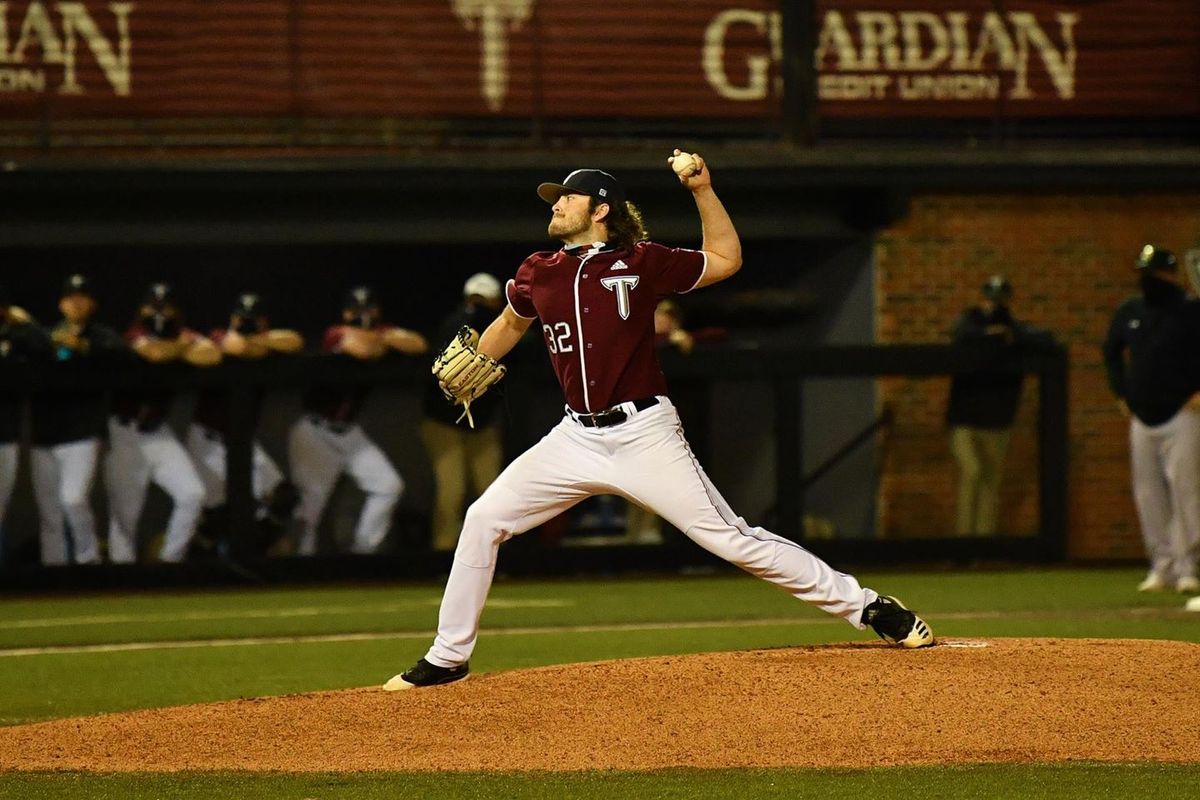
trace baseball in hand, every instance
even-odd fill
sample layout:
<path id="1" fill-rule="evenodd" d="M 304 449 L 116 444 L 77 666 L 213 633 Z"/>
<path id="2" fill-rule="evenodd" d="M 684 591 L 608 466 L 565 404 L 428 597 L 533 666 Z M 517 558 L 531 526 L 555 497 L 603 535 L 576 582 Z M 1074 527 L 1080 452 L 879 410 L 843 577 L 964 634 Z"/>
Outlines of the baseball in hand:
<path id="1" fill-rule="evenodd" d="M 697 170 L 697 163 L 694 157 L 690 153 L 676 151 L 678 152 L 669 159 L 673 170 L 679 176 L 683 178 L 688 178 L 695 174 Z"/>

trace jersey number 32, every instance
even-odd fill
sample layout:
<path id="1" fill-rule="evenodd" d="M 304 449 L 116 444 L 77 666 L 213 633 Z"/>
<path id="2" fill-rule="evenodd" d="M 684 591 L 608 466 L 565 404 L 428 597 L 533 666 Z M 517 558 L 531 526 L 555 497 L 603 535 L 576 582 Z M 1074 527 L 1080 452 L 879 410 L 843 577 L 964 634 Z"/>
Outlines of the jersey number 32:
<path id="1" fill-rule="evenodd" d="M 548 324 L 543 324 L 543 329 L 549 351 L 554 354 L 572 352 L 574 347 L 570 344 L 571 332 L 568 322 L 558 322 L 553 327 Z"/>

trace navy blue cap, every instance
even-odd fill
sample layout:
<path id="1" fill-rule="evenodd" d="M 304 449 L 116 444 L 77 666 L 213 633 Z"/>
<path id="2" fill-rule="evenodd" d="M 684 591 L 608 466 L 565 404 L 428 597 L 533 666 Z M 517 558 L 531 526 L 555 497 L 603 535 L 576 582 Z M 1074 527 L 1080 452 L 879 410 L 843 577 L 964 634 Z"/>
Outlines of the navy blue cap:
<path id="1" fill-rule="evenodd" d="M 379 303 L 377 296 L 373 289 L 367 286 L 356 286 L 348 291 L 344 299 L 343 305 L 343 309 L 348 310 L 360 310 L 378 307 Z"/>
<path id="2" fill-rule="evenodd" d="M 265 304 L 260 295 L 250 292 L 239 294 L 236 300 L 231 311 L 231 315 L 236 315 L 245 318 L 253 318 L 265 316 L 266 312 Z"/>
<path id="3" fill-rule="evenodd" d="M 158 308 L 175 304 L 175 293 L 172 286 L 164 282 L 157 282 L 150 285 L 147 289 L 143 299 L 143 303 Z"/>
<path id="4" fill-rule="evenodd" d="M 1176 257 L 1168 250 L 1147 243 L 1142 249 L 1135 264 L 1135 269 L 1142 270 L 1170 272 L 1174 272 L 1177 267 Z"/>
<path id="5" fill-rule="evenodd" d="M 64 279 L 61 290 L 61 296 L 66 297 L 75 294 L 81 294 L 90 297 L 95 297 L 92 288 L 92 283 L 88 277 L 80 273 L 70 275 Z"/>
<path id="6" fill-rule="evenodd" d="M 1012 297 L 1012 287 L 1008 280 L 1000 275 L 997 274 L 992 276 L 983 284 L 982 289 L 984 296 L 992 300 L 1007 299 Z"/>
<path id="7" fill-rule="evenodd" d="M 573 193 L 586 195 L 595 198 L 598 202 L 606 203 L 615 208 L 623 207 L 625 200 L 625 191 L 619 182 L 609 173 L 596 169 L 578 169 L 569 174 L 561 184 L 553 183 L 543 183 L 538 186 L 537 193 L 545 202 L 553 204 L 564 194 Z"/>

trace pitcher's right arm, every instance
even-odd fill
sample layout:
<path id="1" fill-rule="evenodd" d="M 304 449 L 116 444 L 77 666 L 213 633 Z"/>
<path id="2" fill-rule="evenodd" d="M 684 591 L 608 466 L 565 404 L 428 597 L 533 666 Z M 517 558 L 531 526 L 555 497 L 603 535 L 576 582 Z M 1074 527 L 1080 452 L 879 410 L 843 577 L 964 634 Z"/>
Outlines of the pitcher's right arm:
<path id="1" fill-rule="evenodd" d="M 481 336 L 477 351 L 485 354 L 498 361 L 510 352 L 524 334 L 533 320 L 521 317 L 512 310 L 511 306 L 505 306 L 502 312 L 488 327 Z"/>

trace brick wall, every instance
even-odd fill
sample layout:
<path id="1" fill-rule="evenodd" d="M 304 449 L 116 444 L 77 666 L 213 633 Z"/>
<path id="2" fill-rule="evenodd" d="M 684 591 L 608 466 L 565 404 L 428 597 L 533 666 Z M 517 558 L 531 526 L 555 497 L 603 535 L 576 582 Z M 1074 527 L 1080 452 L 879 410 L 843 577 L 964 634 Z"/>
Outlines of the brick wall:
<path id="1" fill-rule="evenodd" d="M 944 342 L 960 310 L 978 301 L 980 284 L 994 271 L 1008 275 L 1014 286 L 1013 312 L 1020 318 L 1053 330 L 1070 351 L 1069 468 L 1069 549 L 1072 557 L 1092 559 L 1135 558 L 1143 555 L 1129 487 L 1126 423 L 1119 415 L 1107 386 L 1099 350 L 1113 309 L 1134 291 L 1133 259 L 1147 241 L 1181 252 L 1200 243 L 1200 197 L 1189 195 L 1128 194 L 1006 195 L 924 195 L 914 197 L 908 218 L 879 236 L 876 255 L 877 339 L 882 343 Z M 897 425 L 886 448 L 880 501 L 881 529 L 887 537 L 952 532 L 955 472 L 943 422 L 948 380 L 881 380 L 881 396 L 897 410 Z M 1027 384 L 1005 473 L 1003 528 L 1020 534 L 1036 530 L 1036 386 Z"/>

